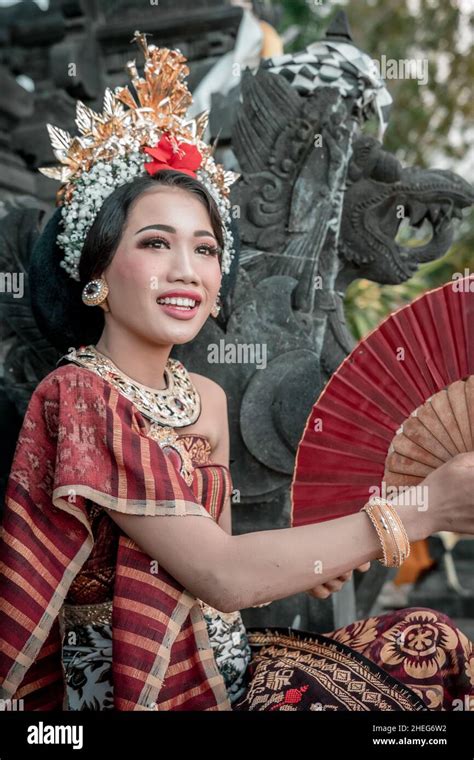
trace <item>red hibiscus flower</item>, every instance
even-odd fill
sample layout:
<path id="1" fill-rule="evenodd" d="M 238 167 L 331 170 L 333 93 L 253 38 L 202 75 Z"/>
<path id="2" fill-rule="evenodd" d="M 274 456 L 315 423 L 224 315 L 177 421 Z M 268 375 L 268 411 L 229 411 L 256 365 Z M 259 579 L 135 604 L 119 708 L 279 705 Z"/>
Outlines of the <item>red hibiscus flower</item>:
<path id="1" fill-rule="evenodd" d="M 175 140 L 171 141 L 168 133 L 164 133 L 155 147 L 144 147 L 143 150 L 151 156 L 155 160 L 145 163 L 145 169 L 151 176 L 163 169 L 180 171 L 195 178 L 197 170 L 201 164 L 202 156 L 196 146 L 190 143 L 183 142 L 179 143 Z"/>

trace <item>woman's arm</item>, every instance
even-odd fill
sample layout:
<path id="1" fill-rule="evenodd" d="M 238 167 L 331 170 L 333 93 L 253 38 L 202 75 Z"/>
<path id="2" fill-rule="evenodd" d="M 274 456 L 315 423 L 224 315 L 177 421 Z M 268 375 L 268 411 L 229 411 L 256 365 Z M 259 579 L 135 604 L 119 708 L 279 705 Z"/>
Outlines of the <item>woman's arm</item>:
<path id="1" fill-rule="evenodd" d="M 381 555 L 379 538 L 367 515 L 361 512 L 339 519 L 313 525 L 262 531 L 233 536 L 210 518 L 196 515 L 168 516 L 148 516 L 125 514 L 110 509 L 109 514 L 124 532 L 131 537 L 150 558 L 157 561 L 190 592 L 217 609 L 226 612 L 242 609 L 295 594 L 325 583 Z M 474 511 L 471 506 L 474 487 L 474 454 L 462 454 L 437 469 L 420 484 L 429 488 L 429 508 L 417 509 L 417 491 L 415 487 L 405 493 L 402 505 L 393 499 L 411 542 L 424 538 L 438 530 L 448 529 L 474 534 Z"/>
<path id="2" fill-rule="evenodd" d="M 218 524 L 227 534 L 232 534 L 232 520 L 231 501 L 231 497 L 228 497 L 223 507 L 220 515 L 218 520 Z"/>
<path id="3" fill-rule="evenodd" d="M 212 454 L 212 461 L 216 463 L 223 464 L 228 467 L 229 465 L 229 436 L 227 406 L 227 400 L 225 394 L 221 388 L 217 386 L 216 390 L 218 397 L 219 414 L 217 427 L 219 431 L 218 440 L 213 449 Z M 348 581 L 352 575 L 352 569 L 341 576 L 330 580 L 325 584 L 318 584 L 315 578 L 316 585 L 312 585 L 308 592 L 314 597 L 320 599 L 327 599 L 331 594 L 340 590 L 346 581 Z M 219 526 L 229 534 L 232 534 L 232 519 L 231 498 L 227 497 L 218 520 Z M 362 572 L 366 572 L 370 567 L 370 562 L 356 568 Z"/>
<path id="4" fill-rule="evenodd" d="M 313 525 L 256 532 L 235 536 L 230 535 L 211 519 L 195 515 L 177 516 L 147 516 L 124 514 L 110 510 L 109 514 L 124 532 L 133 539 L 150 558 L 157 561 L 190 592 L 217 609 L 227 613 L 298 593 L 325 582 L 380 556 L 380 545 L 378 537 L 367 515 L 359 513 L 335 520 Z M 420 528 L 420 519 L 415 507 L 399 506 L 398 510 L 411 541 L 417 540 L 430 534 Z"/>

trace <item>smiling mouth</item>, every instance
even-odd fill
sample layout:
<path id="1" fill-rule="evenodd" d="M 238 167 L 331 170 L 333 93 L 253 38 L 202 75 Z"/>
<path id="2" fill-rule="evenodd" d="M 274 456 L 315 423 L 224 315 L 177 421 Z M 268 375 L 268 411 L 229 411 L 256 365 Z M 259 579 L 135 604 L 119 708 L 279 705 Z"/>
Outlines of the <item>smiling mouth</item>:
<path id="1" fill-rule="evenodd" d="M 171 307 L 180 311 L 186 312 L 191 311 L 197 307 L 195 306 L 199 306 L 199 302 L 193 299 L 189 298 L 166 297 L 157 299 L 157 303 L 164 306 Z"/>

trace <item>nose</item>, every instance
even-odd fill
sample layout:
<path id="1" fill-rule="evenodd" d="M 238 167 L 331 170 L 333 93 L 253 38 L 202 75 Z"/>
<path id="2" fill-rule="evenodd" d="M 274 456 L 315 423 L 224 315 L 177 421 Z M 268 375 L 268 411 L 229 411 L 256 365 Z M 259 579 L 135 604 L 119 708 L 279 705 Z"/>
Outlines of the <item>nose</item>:
<path id="1" fill-rule="evenodd" d="M 182 281 L 188 283 L 200 283 L 200 278 L 196 270 L 194 253 L 189 251 L 185 245 L 183 245 L 174 253 L 168 274 L 168 279 L 171 281 Z"/>

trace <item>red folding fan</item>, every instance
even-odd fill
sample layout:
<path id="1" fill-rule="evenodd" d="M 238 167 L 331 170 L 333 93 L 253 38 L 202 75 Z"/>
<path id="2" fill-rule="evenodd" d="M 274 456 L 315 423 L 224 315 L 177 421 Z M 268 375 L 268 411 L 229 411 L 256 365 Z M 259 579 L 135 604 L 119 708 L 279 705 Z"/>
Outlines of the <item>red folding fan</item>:
<path id="1" fill-rule="evenodd" d="M 388 317 L 353 349 L 328 382 L 313 407 L 298 447 L 291 489 L 291 525 L 295 526 L 326 521 L 357 512 L 373 494 L 372 488 L 409 486 L 420 482 L 434 469 L 457 454 L 474 449 L 474 274 L 426 293 Z"/>

